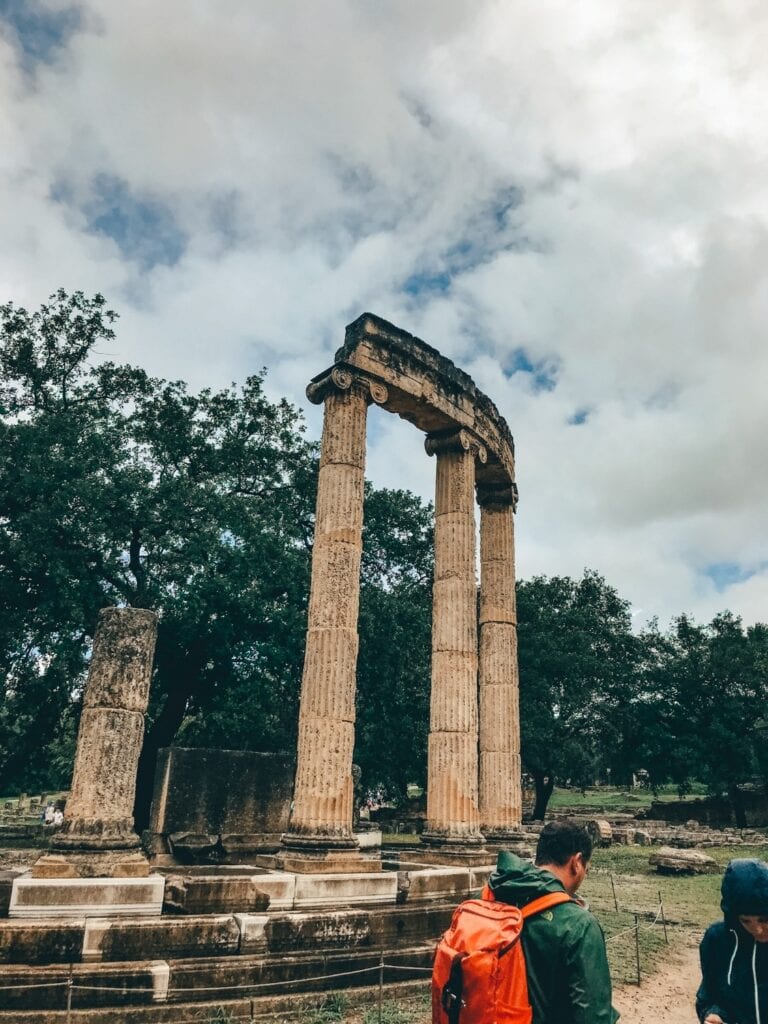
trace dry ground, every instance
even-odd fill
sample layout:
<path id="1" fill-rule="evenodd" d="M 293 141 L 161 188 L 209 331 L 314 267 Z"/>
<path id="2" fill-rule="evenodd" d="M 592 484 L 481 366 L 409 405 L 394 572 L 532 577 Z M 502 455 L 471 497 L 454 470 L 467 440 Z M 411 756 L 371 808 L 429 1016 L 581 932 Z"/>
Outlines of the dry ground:
<path id="1" fill-rule="evenodd" d="M 621 1015 L 622 1024 L 696 1024 L 694 1001 L 699 979 L 699 970 L 697 945 L 692 935 L 686 945 L 677 947 L 668 961 L 651 975 L 643 977 L 641 986 L 625 985 L 616 990 L 614 1002 Z"/>

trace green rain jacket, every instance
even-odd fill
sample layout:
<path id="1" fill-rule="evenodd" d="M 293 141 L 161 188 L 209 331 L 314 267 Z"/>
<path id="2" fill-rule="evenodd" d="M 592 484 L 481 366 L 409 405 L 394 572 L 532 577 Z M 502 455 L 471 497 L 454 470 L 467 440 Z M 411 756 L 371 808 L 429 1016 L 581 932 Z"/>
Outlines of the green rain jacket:
<path id="1" fill-rule="evenodd" d="M 592 914 L 576 901 L 557 905 L 525 921 L 522 938 L 527 968 L 529 996 L 533 1011 L 533 1024 L 613 1024 L 620 1017 L 611 1004 L 611 983 L 602 929 Z M 497 868 L 488 882 L 496 899 L 520 907 L 547 893 L 565 891 L 562 883 L 548 871 L 538 868 L 503 849 L 498 856 Z"/>

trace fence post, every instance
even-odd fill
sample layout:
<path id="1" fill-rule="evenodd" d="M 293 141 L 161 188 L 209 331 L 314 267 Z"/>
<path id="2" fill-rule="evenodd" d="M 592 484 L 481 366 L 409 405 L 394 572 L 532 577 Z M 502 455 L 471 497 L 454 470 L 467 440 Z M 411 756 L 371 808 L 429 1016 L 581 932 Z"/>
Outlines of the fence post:
<path id="1" fill-rule="evenodd" d="M 66 1020 L 67 1024 L 70 1024 L 71 1020 L 72 999 L 73 983 L 73 964 L 70 963 L 69 968 L 69 972 L 67 984 L 67 991 Z"/>
<path id="2" fill-rule="evenodd" d="M 641 982 L 640 952 L 639 935 L 639 916 L 635 913 L 635 935 L 636 957 L 637 985 L 640 986 Z"/>
<path id="3" fill-rule="evenodd" d="M 615 908 L 616 912 L 619 910 L 616 893 L 613 875 L 611 872 L 609 875 L 612 889 Z"/>
<path id="4" fill-rule="evenodd" d="M 379 977 L 378 1000 L 378 1024 L 382 1024 L 383 1004 L 384 967 L 384 949 L 382 944 L 380 954 Z"/>

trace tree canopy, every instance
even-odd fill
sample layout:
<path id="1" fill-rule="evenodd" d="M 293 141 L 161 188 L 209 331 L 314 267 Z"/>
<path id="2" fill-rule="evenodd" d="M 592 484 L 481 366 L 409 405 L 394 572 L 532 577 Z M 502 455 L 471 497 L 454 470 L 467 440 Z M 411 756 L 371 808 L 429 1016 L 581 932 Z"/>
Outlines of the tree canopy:
<path id="1" fill-rule="evenodd" d="M 78 713 L 78 700 L 99 609 L 108 603 L 153 608 L 160 618 L 148 723 L 139 775 L 137 818 L 145 821 L 157 749 L 173 741 L 268 750 L 293 748 L 302 662 L 318 449 L 306 440 L 300 413 L 286 401 L 271 402 L 264 392 L 264 372 L 252 376 L 240 387 L 191 393 L 183 382 L 154 379 L 139 368 L 93 361 L 101 344 L 112 341 L 115 317 L 102 298 L 59 292 L 34 315 L 10 304 L 0 307 L 2 388 L 0 396 L 0 674 L 4 688 L 0 725 L 0 789 L 20 780 L 48 785 L 66 776 Z M 413 495 L 369 489 L 363 581 L 364 608 L 386 607 L 391 626 L 398 629 L 396 595 L 427 584 L 431 571 L 428 510 Z M 425 654 L 422 643 L 415 663 L 391 658 L 386 674 L 410 673 Z M 361 649 L 380 628 L 376 613 L 363 614 Z M 371 659 L 371 677 L 361 688 L 372 695 L 385 687 Z M 406 618 L 429 615 L 418 601 Z M 368 703 L 360 712 L 364 736 Z M 399 755 L 388 746 L 381 759 Z"/>

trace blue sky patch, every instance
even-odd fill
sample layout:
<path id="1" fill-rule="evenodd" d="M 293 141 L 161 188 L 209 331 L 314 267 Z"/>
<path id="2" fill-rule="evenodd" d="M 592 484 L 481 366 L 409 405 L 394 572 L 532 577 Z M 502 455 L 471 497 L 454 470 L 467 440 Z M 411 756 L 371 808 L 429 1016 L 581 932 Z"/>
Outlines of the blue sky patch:
<path id="1" fill-rule="evenodd" d="M 91 233 L 108 237 L 114 241 L 124 258 L 137 263 L 142 270 L 149 270 L 158 265 L 172 266 L 178 263 L 186 248 L 187 238 L 177 223 L 174 213 L 168 205 L 151 196 L 133 192 L 127 182 L 113 175 L 99 174 L 92 179 L 90 194 L 80 205 L 87 222 L 87 230 Z M 72 192 L 65 183 L 60 183 L 51 191 L 51 197 L 56 201 L 72 204 L 74 200 Z"/>
<path id="2" fill-rule="evenodd" d="M 713 582 L 718 593 L 722 593 L 732 585 L 743 582 L 755 575 L 759 568 L 747 568 L 735 562 L 711 563 L 703 569 L 703 574 Z"/>
<path id="3" fill-rule="evenodd" d="M 468 215 L 467 223 L 457 226 L 453 241 L 441 252 L 435 252 L 430 261 L 404 279 L 402 290 L 414 298 L 430 298 L 448 292 L 454 279 L 490 261 L 500 252 L 511 250 L 521 251 L 531 247 L 527 239 L 518 237 L 517 228 L 509 221 L 509 213 L 523 203 L 523 191 L 514 184 L 497 189 L 487 200 L 480 203 Z"/>
<path id="4" fill-rule="evenodd" d="M 38 65 L 51 63 L 67 44 L 71 36 L 82 27 L 81 9 L 74 5 L 58 10 L 50 10 L 36 0 L 0 0 L 0 32 L 10 38 L 18 52 L 21 65 L 26 72 L 33 73 Z"/>
<path id="5" fill-rule="evenodd" d="M 437 293 L 442 294 L 448 291 L 451 281 L 451 276 L 448 271 L 436 272 L 425 271 L 411 275 L 405 281 L 402 287 L 405 292 L 413 296 L 418 296 L 427 293 L 431 295 Z"/>
<path id="6" fill-rule="evenodd" d="M 577 426 L 584 424 L 588 418 L 590 410 L 586 408 L 579 408 L 567 419 L 568 425 Z"/>
<path id="7" fill-rule="evenodd" d="M 554 361 L 545 359 L 534 362 L 523 347 L 514 349 L 502 365 L 502 370 L 505 376 L 509 378 L 518 373 L 530 374 L 534 392 L 551 391 L 556 387 L 558 367 Z"/>

